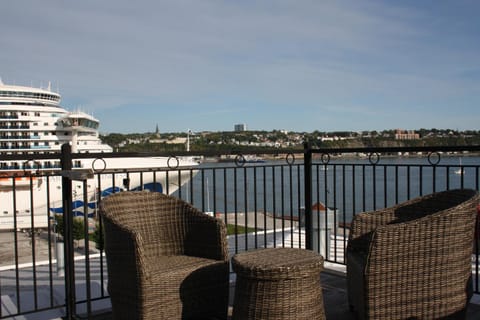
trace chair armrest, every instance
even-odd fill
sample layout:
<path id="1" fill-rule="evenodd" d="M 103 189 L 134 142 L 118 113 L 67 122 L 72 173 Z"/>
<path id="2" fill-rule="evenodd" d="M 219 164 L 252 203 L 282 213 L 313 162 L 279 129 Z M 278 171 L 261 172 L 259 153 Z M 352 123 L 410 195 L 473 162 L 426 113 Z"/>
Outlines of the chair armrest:
<path id="1" fill-rule="evenodd" d="M 228 246 L 226 234 L 226 227 L 223 221 L 209 216 L 202 213 L 200 214 L 192 214 L 189 219 L 185 239 L 185 254 L 187 255 L 208 258 L 217 260 L 228 261 Z"/>
<path id="2" fill-rule="evenodd" d="M 471 215 L 452 212 L 446 214 L 434 215 L 410 221 L 387 225 L 379 227 L 373 232 L 369 252 L 369 260 L 367 264 L 370 271 L 376 273 L 388 266 L 389 272 L 402 272 L 403 268 L 414 268 L 427 274 L 439 274 L 438 269 L 442 268 L 447 269 L 453 267 L 457 268 L 464 263 L 465 278 L 471 273 L 470 260 L 473 247 L 474 226 L 475 222 Z M 438 284 L 446 280 L 438 278 Z"/>
<path id="3" fill-rule="evenodd" d="M 381 226 L 386 225 L 392 222 L 396 219 L 393 208 L 388 208 L 382 210 L 367 212 L 360 213 L 354 216 L 352 220 L 351 229 L 351 233 L 352 238 L 355 238 L 370 232 Z"/>
<path id="4" fill-rule="evenodd" d="M 349 235 L 348 250 L 352 250 L 354 251 L 359 250 L 367 253 L 373 233 L 378 227 L 383 226 L 395 221 L 396 217 L 394 216 L 394 212 L 392 208 L 387 208 L 387 209 L 375 211 L 359 213 L 353 217 Z"/>
<path id="5" fill-rule="evenodd" d="M 105 233 L 105 250 L 107 259 L 109 280 L 109 287 L 116 286 L 120 286 L 121 288 L 131 290 L 131 294 L 135 294 L 138 286 L 138 281 L 147 277 L 149 273 L 148 269 L 147 256 L 144 249 L 143 239 L 139 233 L 129 228 L 113 223 L 104 217 Z M 137 280 L 128 282 L 131 277 L 126 277 L 126 275 L 137 274 Z"/>

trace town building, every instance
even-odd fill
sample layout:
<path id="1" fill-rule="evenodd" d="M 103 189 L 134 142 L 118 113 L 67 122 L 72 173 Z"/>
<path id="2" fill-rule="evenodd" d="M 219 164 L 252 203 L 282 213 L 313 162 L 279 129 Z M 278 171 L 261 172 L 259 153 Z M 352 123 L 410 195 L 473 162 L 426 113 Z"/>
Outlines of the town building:
<path id="1" fill-rule="evenodd" d="M 395 134 L 395 140 L 416 140 L 420 138 L 420 135 L 413 130 L 410 130 L 396 129 Z"/>
<path id="2" fill-rule="evenodd" d="M 247 131 L 247 125 L 245 124 L 235 124 L 234 127 L 234 131 L 237 132 Z"/>

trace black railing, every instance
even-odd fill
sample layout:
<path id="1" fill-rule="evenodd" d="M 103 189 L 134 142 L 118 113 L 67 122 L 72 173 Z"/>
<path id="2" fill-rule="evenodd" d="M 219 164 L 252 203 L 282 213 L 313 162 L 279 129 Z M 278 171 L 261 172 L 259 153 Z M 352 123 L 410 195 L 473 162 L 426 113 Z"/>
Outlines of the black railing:
<path id="1" fill-rule="evenodd" d="M 111 192 L 147 188 L 152 191 L 171 193 L 224 220 L 230 229 L 229 242 L 230 254 L 261 247 L 293 247 L 310 248 L 321 253 L 333 268 L 343 269 L 350 219 L 358 212 L 386 207 L 428 193 L 456 188 L 472 188 L 479 191 L 480 147 L 389 148 L 328 149 L 310 148 L 307 144 L 303 151 L 288 150 L 283 153 L 252 150 L 256 157 L 239 156 L 227 157 L 232 162 L 222 162 L 226 157 L 213 153 L 206 155 L 202 164 L 186 168 L 176 167 L 183 155 L 151 154 L 71 154 L 64 145 L 61 173 L 57 170 L 26 172 L 18 172 L 2 179 L 2 193 L 11 192 L 11 203 L 6 211 L 16 212 L 0 212 L 0 222 L 12 223 L 10 230 L 2 232 L 0 236 L 10 239 L 11 247 L 0 250 L 13 252 L 10 259 L 4 259 L 0 271 L 1 318 L 30 313 L 55 312 L 68 319 L 110 308 L 106 285 L 107 273 L 101 239 L 102 221 L 96 215 L 96 202 Z M 144 157 L 148 156 L 169 157 L 164 167 L 135 170 L 131 168 L 111 169 L 105 166 L 104 159 L 115 157 Z M 479 272 L 478 247 L 472 256 L 475 291 L 479 293 Z M 92 168 L 79 169 L 80 160 L 99 156 Z M 79 236 L 73 227 L 81 220 L 84 240 L 74 240 Z M 32 161 L 8 154 L 4 159 L 21 163 Z M 65 226 L 62 231 L 55 214 L 62 213 Z M 59 155 L 40 155 L 46 160 L 59 161 Z M 63 202 L 56 201 L 55 194 L 60 190 L 63 194 Z M 29 194 L 27 207 L 21 205 L 25 193 Z M 60 256 L 56 250 L 60 243 L 64 243 L 64 250 Z M 98 241 L 94 242 L 87 240 L 89 235 Z M 41 200 L 46 204 L 42 207 L 36 204 Z M 72 216 L 82 214 L 81 219 Z"/>

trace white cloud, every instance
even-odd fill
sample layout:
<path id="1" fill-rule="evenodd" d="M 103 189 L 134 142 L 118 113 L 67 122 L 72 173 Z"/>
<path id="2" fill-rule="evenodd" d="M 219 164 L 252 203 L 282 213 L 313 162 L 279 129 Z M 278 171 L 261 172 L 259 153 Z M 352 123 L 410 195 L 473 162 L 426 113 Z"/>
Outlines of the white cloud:
<path id="1" fill-rule="evenodd" d="M 434 113 L 459 99 L 472 101 L 464 104 L 459 112 L 479 114 L 473 106 L 478 105 L 480 70 L 477 20 L 471 13 L 476 9 L 455 1 L 450 11 L 440 5 L 429 8 L 402 2 L 350 1 L 186 1 L 143 1 L 139 4 L 124 0 L 112 1 L 83 1 L 71 2 L 19 0 L 11 2 L 0 11 L 0 75 L 5 82 L 29 83 L 49 80 L 59 84 L 64 100 L 73 106 L 80 105 L 93 110 L 109 110 L 146 105 L 165 107 L 161 112 L 178 112 L 179 108 L 213 114 L 233 106 L 243 111 L 252 122 L 263 112 L 281 110 L 265 126 L 275 127 L 277 123 L 291 123 L 293 130 L 303 119 L 296 120 L 287 110 L 294 108 L 300 114 L 307 114 L 312 110 L 348 115 L 355 114 L 385 122 L 386 127 L 395 127 L 395 120 L 401 120 L 397 110 L 417 110 L 421 106 L 437 116 L 431 121 L 446 122 L 445 115 Z M 232 121 L 232 117 L 218 117 L 209 124 L 212 130 L 225 125 L 219 121 Z M 299 126 L 314 129 L 317 124 L 313 120 Z M 397 115 L 383 119 L 380 111 Z M 114 126 L 110 119 L 101 119 L 103 123 Z M 356 124 L 346 118 L 345 126 Z M 153 117 L 145 116 L 145 122 Z M 335 126 L 335 116 L 331 120 Z"/>

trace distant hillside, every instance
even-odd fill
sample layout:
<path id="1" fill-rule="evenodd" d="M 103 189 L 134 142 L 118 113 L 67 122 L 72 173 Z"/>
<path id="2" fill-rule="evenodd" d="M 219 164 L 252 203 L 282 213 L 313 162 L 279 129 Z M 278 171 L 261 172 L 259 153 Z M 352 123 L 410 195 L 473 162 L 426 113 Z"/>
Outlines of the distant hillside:
<path id="1" fill-rule="evenodd" d="M 187 133 L 168 133 L 120 134 L 115 133 L 101 136 L 102 141 L 113 147 L 115 151 L 132 152 L 152 151 L 157 152 L 179 152 L 186 151 L 188 140 L 191 150 L 196 152 L 209 151 L 221 152 L 234 149 L 235 150 L 258 148 L 279 150 L 280 149 L 303 149 L 304 142 L 308 141 L 314 146 L 325 148 L 350 148 L 373 147 L 402 147 L 480 145 L 480 131 L 474 131 L 459 132 L 452 130 L 422 129 L 414 132 L 415 138 L 408 140 L 396 139 L 395 130 L 355 132 L 320 132 L 316 131 L 311 133 L 300 132 L 272 131 L 213 132 L 190 133 L 187 137 Z"/>

